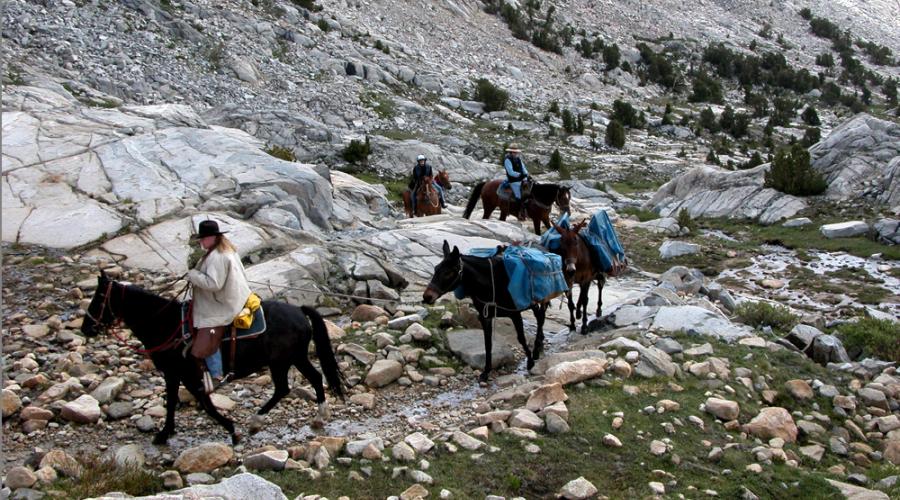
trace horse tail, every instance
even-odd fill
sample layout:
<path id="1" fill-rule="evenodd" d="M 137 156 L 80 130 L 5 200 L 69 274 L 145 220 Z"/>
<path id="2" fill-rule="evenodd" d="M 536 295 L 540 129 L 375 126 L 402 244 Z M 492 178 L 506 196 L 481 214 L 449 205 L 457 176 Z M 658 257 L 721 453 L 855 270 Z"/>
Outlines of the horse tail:
<path id="1" fill-rule="evenodd" d="M 343 374 L 339 368 L 335 357 L 324 321 L 317 311 L 307 306 L 301 306 L 301 309 L 307 317 L 312 325 L 313 333 L 312 337 L 315 345 L 316 354 L 328 385 L 331 392 L 342 400 L 345 399 L 344 389 L 345 379 Z"/>
<path id="2" fill-rule="evenodd" d="M 480 182 L 474 187 L 469 199 L 465 210 L 463 216 L 467 219 L 469 218 L 474 210 L 479 198 L 486 183 L 487 182 Z"/>

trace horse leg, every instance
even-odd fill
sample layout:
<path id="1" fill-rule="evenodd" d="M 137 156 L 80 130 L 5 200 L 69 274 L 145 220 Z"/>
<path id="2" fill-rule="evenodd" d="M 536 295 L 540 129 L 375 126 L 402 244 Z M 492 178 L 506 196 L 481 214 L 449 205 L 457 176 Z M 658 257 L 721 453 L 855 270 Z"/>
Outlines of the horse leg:
<path id="1" fill-rule="evenodd" d="M 588 317 L 587 308 L 589 297 L 589 293 L 591 282 L 590 280 L 585 284 L 580 285 L 580 293 L 577 305 L 577 308 L 581 311 L 582 319 L 582 327 L 581 331 L 582 335 L 587 334 L 587 319 Z"/>
<path id="2" fill-rule="evenodd" d="M 257 413 L 259 415 L 266 415 L 282 398 L 290 393 L 288 378 L 288 372 L 290 368 L 290 363 L 277 363 L 270 366 L 270 374 L 275 387 L 273 395 L 270 399 Z"/>
<path id="3" fill-rule="evenodd" d="M 602 305 L 602 292 L 606 282 L 606 274 L 601 273 L 597 280 L 598 289 L 598 293 L 597 310 L 596 315 L 598 319 L 601 317 L 602 311 L 601 313 Z"/>
<path id="4" fill-rule="evenodd" d="M 511 316 L 517 335 L 517 339 L 525 352 L 526 358 L 526 366 L 529 371 L 534 365 L 534 360 L 532 353 L 527 344 L 527 341 L 524 332 L 524 327 L 521 313 L 515 313 Z"/>
<path id="5" fill-rule="evenodd" d="M 479 378 L 483 383 L 488 381 L 490 372 L 492 368 L 492 327 L 491 320 L 479 314 L 479 319 L 482 325 L 484 335 L 485 353 L 485 364 L 484 369 Z"/>
<path id="6" fill-rule="evenodd" d="M 532 220 L 534 229 L 536 235 L 541 235 L 541 218 L 539 217 L 532 216 Z"/>
<path id="7" fill-rule="evenodd" d="M 235 430 L 233 421 L 219 413 L 211 401 L 209 394 L 200 389 L 201 384 L 195 385 L 184 384 L 198 402 L 205 412 L 218 423 L 225 428 L 231 436 L 232 444 L 236 444 L 240 441 L 240 437 Z"/>
<path id="8" fill-rule="evenodd" d="M 179 403 L 178 389 L 180 385 L 180 377 L 174 373 L 169 373 L 165 375 L 166 391 L 166 408 L 167 412 L 164 426 L 155 436 L 152 442 L 156 445 L 165 445 L 168 439 L 175 431 L 175 421 L 174 419 L 176 410 Z"/>
<path id="9" fill-rule="evenodd" d="M 573 293 L 571 288 L 566 294 L 568 308 L 570 313 L 570 318 L 569 331 L 575 331 L 576 328 L 575 323 L 576 318 L 574 302 L 573 301 Z"/>
<path id="10" fill-rule="evenodd" d="M 533 358 L 535 361 L 539 359 L 543 351 L 544 335 L 543 327 L 545 322 L 546 312 L 549 305 L 549 301 L 538 305 L 536 307 L 532 308 L 537 321 L 537 332 L 533 349 Z"/>
<path id="11" fill-rule="evenodd" d="M 318 407 L 317 414 L 313 421 L 313 427 L 323 427 L 325 423 L 332 415 L 327 403 L 321 374 L 310 362 L 306 356 L 301 355 L 301 359 L 294 364 L 301 373 L 312 385 L 316 394 L 316 399 Z"/>

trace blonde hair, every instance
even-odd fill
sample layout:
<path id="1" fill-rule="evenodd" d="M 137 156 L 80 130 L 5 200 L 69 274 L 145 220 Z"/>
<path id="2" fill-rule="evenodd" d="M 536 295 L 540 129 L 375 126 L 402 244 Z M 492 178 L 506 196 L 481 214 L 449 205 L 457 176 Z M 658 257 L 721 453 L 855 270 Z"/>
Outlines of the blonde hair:
<path id="1" fill-rule="evenodd" d="M 227 237 L 222 234 L 218 234 L 220 235 L 216 235 L 216 242 L 212 249 L 218 250 L 223 253 L 230 252 L 237 252 L 237 249 L 231 241 Z"/>

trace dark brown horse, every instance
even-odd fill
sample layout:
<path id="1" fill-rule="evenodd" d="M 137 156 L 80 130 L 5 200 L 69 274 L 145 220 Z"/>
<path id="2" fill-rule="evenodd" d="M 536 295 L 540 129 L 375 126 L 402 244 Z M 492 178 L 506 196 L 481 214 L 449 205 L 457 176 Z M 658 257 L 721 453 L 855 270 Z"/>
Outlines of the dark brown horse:
<path id="1" fill-rule="evenodd" d="M 422 184 L 416 192 L 417 197 L 416 202 L 416 213 L 412 214 L 411 191 L 407 188 L 403 193 L 404 208 L 408 218 L 441 214 L 441 209 L 439 195 L 437 191 L 432 184 L 435 180 L 444 190 L 450 190 L 452 187 L 447 171 L 441 170 L 434 178 L 430 177 L 424 177 Z"/>
<path id="2" fill-rule="evenodd" d="M 569 289 L 567 293 L 570 316 L 570 330 L 576 330 L 575 321 L 576 317 L 582 319 L 582 325 L 581 334 L 587 334 L 587 310 L 590 286 L 595 279 L 598 285 L 598 298 L 596 316 L 601 317 L 602 297 L 602 291 L 606 281 L 606 274 L 595 267 L 589 248 L 579 233 L 586 225 L 588 221 L 584 220 L 571 228 L 567 229 L 554 225 L 555 230 L 561 235 L 559 249 L 553 251 L 562 257 L 563 263 L 563 270 Z M 577 305 L 573 303 L 573 284 L 578 284 L 580 291 Z"/>
<path id="3" fill-rule="evenodd" d="M 562 212 L 568 213 L 571 199 L 570 188 L 556 184 L 544 184 L 534 183 L 531 192 L 531 201 L 527 204 L 526 215 L 533 221 L 535 234 L 541 234 L 541 222 L 549 229 L 551 226 L 550 219 L 551 209 L 555 202 Z M 484 210 L 483 219 L 488 219 L 496 208 L 500 207 L 500 220 L 505 221 L 508 215 L 512 214 L 519 218 L 520 210 L 520 203 L 512 198 L 502 199 L 498 194 L 498 190 L 502 182 L 501 178 L 490 181 L 482 182 L 474 187 L 463 216 L 468 219 L 474 210 L 480 197 Z"/>

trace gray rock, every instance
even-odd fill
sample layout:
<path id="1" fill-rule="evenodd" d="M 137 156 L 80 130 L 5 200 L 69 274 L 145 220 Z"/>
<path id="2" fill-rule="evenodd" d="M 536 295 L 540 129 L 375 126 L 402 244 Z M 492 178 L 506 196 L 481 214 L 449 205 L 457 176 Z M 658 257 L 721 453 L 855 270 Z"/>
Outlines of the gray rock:
<path id="1" fill-rule="evenodd" d="M 638 342 L 624 337 L 619 337 L 611 341 L 602 344 L 600 348 L 609 349 L 614 349 L 637 350 L 640 354 L 640 361 L 635 367 L 635 373 L 644 377 L 650 378 L 661 375 L 671 377 L 675 375 L 677 368 L 671 360 L 668 354 L 657 348 L 644 346 Z"/>
<path id="2" fill-rule="evenodd" d="M 283 470 L 286 462 L 289 457 L 288 452 L 283 450 L 275 450 L 255 454 L 244 458 L 243 463 L 248 469 L 255 470 L 272 470 L 276 471 Z"/>
<path id="3" fill-rule="evenodd" d="M 820 227 L 820 231 L 825 237 L 830 239 L 839 238 L 843 238 L 859 236 L 867 234 L 869 230 L 868 224 L 863 221 L 849 221 L 840 223 L 827 224 Z"/>
<path id="4" fill-rule="evenodd" d="M 375 361 L 365 379 L 366 386 L 375 387 L 383 387 L 397 380 L 403 374 L 403 367 L 398 361 L 387 359 Z"/>
<path id="5" fill-rule="evenodd" d="M 219 483 L 210 485 L 200 484 L 169 492 L 163 495 L 155 495 L 139 497 L 132 497 L 136 500 L 161 500 L 174 496 L 178 498 L 191 498 L 206 499 L 219 498 L 225 500 L 235 500 L 252 498 L 256 500 L 288 500 L 278 486 L 260 477 L 250 473 L 240 473 L 225 479 Z M 93 500 L 120 500 L 120 497 L 110 496 L 103 496 Z M 206 479 L 201 476 L 196 479 Z"/>
<path id="6" fill-rule="evenodd" d="M 216 480 L 213 476 L 207 473 L 201 472 L 194 472 L 186 475 L 184 479 L 189 486 L 213 484 Z"/>
<path id="7" fill-rule="evenodd" d="M 670 355 L 679 353 L 684 350 L 682 345 L 674 339 L 667 337 L 663 337 L 658 340 L 653 346 L 657 348 Z"/>
<path id="8" fill-rule="evenodd" d="M 483 369 L 486 361 L 483 331 L 479 330 L 458 330 L 447 332 L 447 339 L 449 350 L 473 368 Z M 515 356 L 509 345 L 499 336 L 494 335 L 493 340 L 491 359 L 493 368 L 509 365 L 515 362 Z"/>
<path id="9" fill-rule="evenodd" d="M 117 448 L 113 456 L 117 466 L 122 467 L 133 467 L 142 468 L 145 462 L 145 456 L 140 446 L 133 444 L 129 444 Z"/>
<path id="10" fill-rule="evenodd" d="M 63 418 L 77 423 L 88 424 L 96 423 L 100 418 L 102 414 L 97 400 L 89 395 L 83 395 L 75 400 L 63 405 L 60 415 Z"/>
<path id="11" fill-rule="evenodd" d="M 110 420 L 119 420 L 130 416 L 133 412 L 133 404 L 130 402 L 121 401 L 119 402 L 115 402 L 110 404 L 106 412 L 107 416 Z"/>
<path id="12" fill-rule="evenodd" d="M 691 294 L 696 294 L 705 286 L 705 278 L 699 270 L 689 268 L 682 266 L 674 266 L 660 276 L 660 281 L 665 284 L 669 284 L 673 286 L 676 291 Z"/>
<path id="13" fill-rule="evenodd" d="M 773 189 L 764 187 L 764 175 L 770 164 L 764 164 L 749 170 L 731 171 L 709 166 L 698 166 L 676 177 L 661 187 L 647 204 L 647 207 L 657 211 L 660 215 L 673 217 L 682 209 L 687 209 L 692 217 L 726 217 L 742 219 L 756 219 L 766 225 L 794 215 L 807 207 L 806 203 L 802 199 L 779 192 Z"/>
<path id="14" fill-rule="evenodd" d="M 900 220 L 887 218 L 885 219 L 880 219 L 873 224 L 873 228 L 877 234 L 880 241 L 886 244 L 893 245 L 900 244 Z"/>
<path id="15" fill-rule="evenodd" d="M 156 426 L 153 420 L 154 419 L 146 414 L 138 419 L 135 423 L 136 427 L 142 432 L 151 432 L 155 430 Z"/>
<path id="16" fill-rule="evenodd" d="M 800 218 L 796 218 L 790 219 L 784 222 L 782 226 L 787 228 L 802 227 L 808 225 L 812 223 L 811 219 L 804 217 Z"/>
<path id="17" fill-rule="evenodd" d="M 699 253 L 701 248 L 700 245 L 680 241 L 670 240 L 666 240 L 659 248 L 660 258 L 667 259 L 685 255 L 690 255 Z"/>
<path id="18" fill-rule="evenodd" d="M 598 493 L 598 489 L 590 482 L 583 477 L 576 478 L 577 479 L 570 481 L 564 485 L 559 494 L 560 497 L 570 500 L 582 500 L 591 498 Z"/>
<path id="19" fill-rule="evenodd" d="M 648 221 L 637 224 L 636 227 L 642 228 L 654 233 L 661 233 L 670 236 L 680 236 L 682 230 L 675 218 L 669 217 L 660 218 Z"/>
<path id="20" fill-rule="evenodd" d="M 105 404 L 111 402 L 118 394 L 125 385 L 124 379 L 117 377 L 111 377 L 104 380 L 95 390 L 91 392 L 91 396 L 97 400 L 101 404 Z"/>

